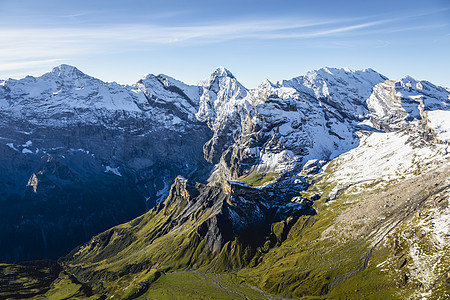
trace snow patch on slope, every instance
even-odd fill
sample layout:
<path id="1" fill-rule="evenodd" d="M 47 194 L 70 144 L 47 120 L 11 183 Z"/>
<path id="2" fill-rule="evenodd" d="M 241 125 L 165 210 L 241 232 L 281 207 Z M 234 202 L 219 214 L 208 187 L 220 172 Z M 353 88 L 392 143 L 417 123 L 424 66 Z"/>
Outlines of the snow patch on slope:
<path id="1" fill-rule="evenodd" d="M 33 154 L 33 151 L 30 150 L 26 148 L 23 148 L 22 150 L 22 154 Z"/>
<path id="2" fill-rule="evenodd" d="M 438 110 L 434 110 L 436 111 L 429 111 L 428 113 L 429 125 L 434 131 L 439 139 L 445 141 L 450 141 L 450 111 Z"/>
<path id="3" fill-rule="evenodd" d="M 405 179 L 415 176 L 413 172 L 420 172 L 444 159 L 445 145 L 438 145 L 435 147 L 414 148 L 408 141 L 409 136 L 401 132 L 392 132 L 388 133 L 374 132 L 369 134 L 366 138 L 362 137 L 361 143 L 358 147 L 347 152 L 338 157 L 335 162 L 339 166 L 337 171 L 332 173 L 333 179 L 338 184 L 330 194 L 337 193 L 338 190 L 364 182 L 379 182 L 382 184 L 392 180 Z M 331 167 L 334 164 L 329 164 L 327 168 Z"/>
<path id="4" fill-rule="evenodd" d="M 12 149 L 16 151 L 19 151 L 14 145 L 13 143 L 6 143 L 6 147 L 7 146 Z"/>
<path id="5" fill-rule="evenodd" d="M 446 208 L 441 211 L 435 210 L 435 213 L 433 223 L 432 223 L 434 235 L 435 235 L 435 239 L 443 246 L 449 245 L 450 243 L 450 206 L 447 206 Z M 447 195 L 447 198 L 450 198 L 450 195 Z"/>
<path id="6" fill-rule="evenodd" d="M 425 299 L 432 295 L 432 287 L 438 282 L 442 275 L 447 273 L 446 265 L 446 260 L 449 254 L 450 234 L 450 205 L 445 208 L 434 208 L 427 212 L 417 224 L 409 224 L 409 227 L 420 233 L 420 240 L 409 237 L 403 237 L 412 243 L 409 249 L 409 254 L 412 261 L 412 266 L 410 267 L 411 277 L 419 281 L 421 285 L 419 289 L 409 298 L 412 299 L 420 298 Z M 448 190 L 435 196 L 450 199 L 450 193 Z M 426 242 L 422 241 L 426 238 Z"/>
<path id="7" fill-rule="evenodd" d="M 107 169 L 103 172 L 113 174 L 118 176 L 121 177 L 122 175 L 119 171 L 119 167 L 114 168 L 110 166 L 105 166 L 105 169 Z"/>

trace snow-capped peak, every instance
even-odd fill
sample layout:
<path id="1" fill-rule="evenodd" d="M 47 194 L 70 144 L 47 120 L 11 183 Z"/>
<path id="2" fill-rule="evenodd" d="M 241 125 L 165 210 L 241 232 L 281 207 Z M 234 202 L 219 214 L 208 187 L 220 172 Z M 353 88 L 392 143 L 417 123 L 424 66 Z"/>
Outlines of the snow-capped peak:
<path id="1" fill-rule="evenodd" d="M 200 81 L 198 85 L 212 92 L 217 95 L 221 99 L 226 101 L 232 98 L 242 98 L 246 96 L 248 91 L 234 76 L 231 72 L 223 67 L 218 67 L 206 80 Z"/>
<path id="2" fill-rule="evenodd" d="M 62 64 L 58 66 L 54 67 L 50 73 L 51 75 L 59 77 L 70 78 L 90 77 L 75 67 L 70 65 L 64 64 Z"/>
<path id="3" fill-rule="evenodd" d="M 237 82 L 237 81 L 234 75 L 227 69 L 221 66 L 219 66 L 209 77 L 204 80 L 201 80 L 197 85 L 209 88 L 213 87 L 216 83 L 221 82 L 223 83 L 228 82 Z"/>
<path id="4" fill-rule="evenodd" d="M 277 85 L 271 82 L 270 80 L 266 79 L 265 80 L 261 82 L 261 83 L 258 87 L 258 89 L 263 88 L 263 89 L 266 88 L 277 88 Z"/>
<path id="5" fill-rule="evenodd" d="M 404 76 L 404 77 L 400 79 L 400 83 L 401 82 L 404 84 L 409 84 L 407 83 L 414 84 L 418 81 L 416 80 L 412 77 L 408 75 Z"/>
<path id="6" fill-rule="evenodd" d="M 346 78 L 354 76 L 361 77 L 362 80 L 367 81 L 379 81 L 381 76 L 382 80 L 387 80 L 387 78 L 381 74 L 370 68 L 362 70 L 352 71 L 349 67 L 339 68 L 324 67 L 319 69 L 308 72 L 305 76 L 310 78 L 321 77 L 325 79 L 330 77 L 346 79 Z"/>
<path id="7" fill-rule="evenodd" d="M 347 68 L 332 68 L 327 67 L 307 72 L 306 75 L 297 77 L 290 80 L 283 80 L 278 86 L 292 88 L 303 94 L 306 94 L 325 102 L 338 109 L 343 113 L 352 118 L 360 120 L 368 113 L 365 102 L 371 94 L 373 87 L 377 84 L 385 81 L 388 78 L 370 69 L 359 71 L 352 71 Z"/>
<path id="8" fill-rule="evenodd" d="M 220 66 L 214 71 L 213 75 L 215 76 L 222 77 L 227 77 L 234 78 L 234 76 L 229 70 L 222 66 Z"/>
<path id="9" fill-rule="evenodd" d="M 197 119 L 201 121 L 206 121 L 210 122 L 215 119 L 219 115 L 227 115 L 236 109 L 237 101 L 244 99 L 248 94 L 248 90 L 239 82 L 237 80 L 231 72 L 223 67 L 218 67 L 206 80 L 200 81 L 198 85 L 203 88 L 203 92 L 200 98 L 199 110 L 196 115 Z"/>

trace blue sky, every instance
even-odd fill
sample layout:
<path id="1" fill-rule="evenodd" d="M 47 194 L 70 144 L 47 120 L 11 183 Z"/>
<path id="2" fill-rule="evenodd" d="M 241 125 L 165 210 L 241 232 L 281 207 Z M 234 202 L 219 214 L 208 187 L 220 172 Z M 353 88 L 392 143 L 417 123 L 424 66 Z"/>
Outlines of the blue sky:
<path id="1" fill-rule="evenodd" d="M 371 1 L 301 1 L 243 1 L 192 1 L 164 0 L 104 1 L 0 0 L 0 79 L 21 78 L 28 74 L 37 76 L 62 63 L 74 65 L 86 73 L 103 80 L 132 84 L 147 73 L 164 73 L 188 83 L 195 83 L 207 77 L 218 66 L 227 67 L 247 88 L 254 88 L 265 79 L 273 81 L 291 78 L 322 67 L 349 67 L 354 70 L 370 67 L 392 79 L 399 79 L 406 75 L 450 87 L 450 0 Z"/>

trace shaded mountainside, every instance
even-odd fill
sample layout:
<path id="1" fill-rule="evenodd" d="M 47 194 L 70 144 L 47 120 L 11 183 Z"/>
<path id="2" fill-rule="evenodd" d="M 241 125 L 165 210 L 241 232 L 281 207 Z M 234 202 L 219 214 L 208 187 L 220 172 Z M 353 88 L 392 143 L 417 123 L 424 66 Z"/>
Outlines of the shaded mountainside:
<path id="1" fill-rule="evenodd" d="M 210 128 L 194 119 L 195 103 L 187 102 L 185 93 L 161 81 L 144 78 L 137 88 L 102 82 L 83 73 L 73 67 L 63 65 L 40 77 L 27 77 L 21 80 L 8 80 L 0 85 L 0 202 L 4 208 L 0 214 L 1 230 L 0 238 L 2 245 L 9 245 L 0 250 L 0 261 L 16 261 L 47 258 L 58 258 L 99 232 L 136 217 L 166 198 L 174 178 L 179 174 L 200 181 L 205 181 L 212 166 L 203 159 L 202 146 L 211 136 Z M 147 99 L 150 88 L 154 96 L 166 99 L 165 103 L 155 104 L 151 98 Z"/>
<path id="2" fill-rule="evenodd" d="M 53 95 L 56 101 L 28 96 L 22 90 L 56 75 L 1 83 L 8 106 L 0 110 L 10 120 L 2 129 L 9 138 L 3 150 L 15 156 L 13 160 L 5 159 L 5 166 L 22 166 L 2 184 L 18 190 L 9 204 L 19 211 L 20 203 L 27 202 L 30 212 L 14 224 L 18 233 L 27 225 L 43 239 L 45 252 L 51 249 L 53 239 L 48 235 L 56 225 L 73 230 L 69 236 L 85 233 L 80 240 L 93 236 L 91 220 L 111 226 L 134 217 L 147 206 L 150 210 L 138 217 L 95 236 L 55 263 L 43 262 L 31 273 L 24 264 L 4 264 L 0 267 L 7 276 L 0 286 L 0 297 L 20 298 L 20 293 L 38 298 L 103 298 L 133 299 L 140 297 L 151 299 L 267 299 L 311 297 L 331 299 L 356 298 L 446 299 L 450 297 L 449 224 L 450 171 L 449 166 L 450 94 L 447 89 L 407 77 L 393 82 L 371 69 L 353 72 L 347 69 L 324 68 L 290 80 L 274 83 L 266 81 L 253 91 L 243 87 L 229 71 L 221 67 L 198 85 L 190 86 L 164 75 L 148 75 L 132 87 L 101 83 L 64 65 L 50 73 L 67 72 L 77 80 L 47 83 L 39 95 Z M 58 119 L 46 114 L 47 125 L 35 128 L 38 113 L 26 120 L 21 116 L 30 104 L 63 108 L 75 116 L 79 106 L 85 105 L 82 125 L 72 115 L 65 126 L 50 124 Z M 59 147 L 45 148 L 38 143 L 52 141 L 45 136 L 60 132 L 52 143 L 61 143 L 60 137 L 77 126 L 95 128 L 89 139 L 84 135 Z M 90 99 L 77 96 L 83 85 L 90 95 L 101 95 L 94 109 Z M 23 290 L 8 285 L 21 279 L 37 285 L 25 285 Z M 11 140 L 22 135 L 33 137 L 18 143 Z M 105 98 L 102 85 L 115 92 Z M 24 124 L 34 128 L 32 132 L 18 129 Z M 45 214 L 46 205 L 57 207 Z M 31 175 L 25 165 L 35 166 Z M 20 188 L 24 179 L 27 186 L 23 192 Z M 11 95 L 22 101 L 15 105 Z M 40 139 L 35 139 L 37 132 L 43 132 Z M 53 272 L 52 265 L 61 267 Z"/>

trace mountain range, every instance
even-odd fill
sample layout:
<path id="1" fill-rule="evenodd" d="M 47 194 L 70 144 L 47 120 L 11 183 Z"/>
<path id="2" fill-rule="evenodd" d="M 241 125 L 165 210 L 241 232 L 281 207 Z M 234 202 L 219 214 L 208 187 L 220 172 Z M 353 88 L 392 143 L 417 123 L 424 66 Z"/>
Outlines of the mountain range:
<path id="1" fill-rule="evenodd" d="M 444 299 L 450 297 L 450 209 L 448 203 L 450 192 L 450 90 L 407 76 L 399 80 L 391 80 L 371 69 L 352 71 L 348 69 L 323 68 L 292 79 L 274 83 L 267 80 L 254 89 L 246 89 L 229 70 L 219 67 L 206 79 L 195 85 L 189 85 L 165 75 L 146 75 L 133 86 L 102 82 L 69 65 L 60 65 L 42 76 L 0 81 L 0 202 L 4 208 L 0 214 L 0 262 L 0 298 L 101 298 L 212 299 L 345 298 L 377 298 Z"/>

